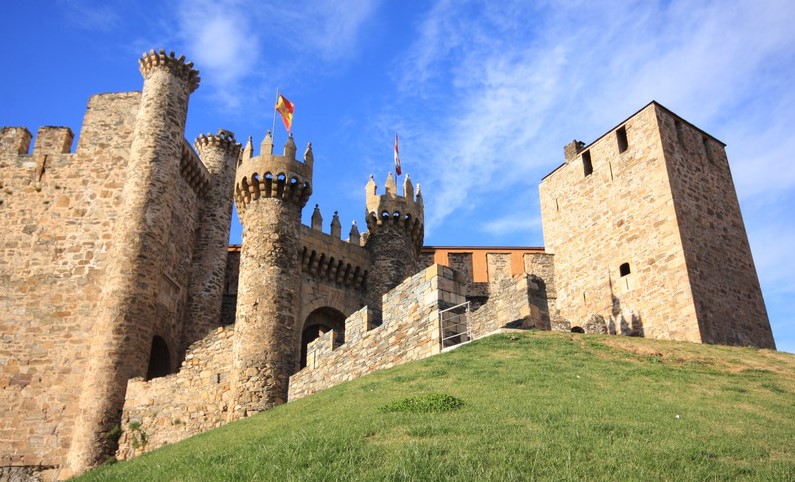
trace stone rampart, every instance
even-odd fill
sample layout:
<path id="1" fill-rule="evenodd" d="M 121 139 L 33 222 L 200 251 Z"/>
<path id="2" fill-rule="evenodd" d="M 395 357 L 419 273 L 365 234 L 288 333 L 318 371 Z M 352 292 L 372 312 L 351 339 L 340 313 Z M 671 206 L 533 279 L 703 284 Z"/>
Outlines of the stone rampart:
<path id="1" fill-rule="evenodd" d="M 387 368 L 410 361 L 427 357 L 440 352 L 439 310 L 465 301 L 460 286 L 450 268 L 434 265 L 409 278 L 383 297 L 382 325 L 374 328 L 372 320 L 373 315 L 366 307 L 347 319 L 345 328 L 351 340 L 337 347 L 335 331 L 328 332 L 310 344 L 308 352 L 313 354 L 307 367 L 292 376 L 290 382 L 289 399 L 293 400 L 362 376 L 373 371 Z"/>
<path id="2" fill-rule="evenodd" d="M 0 153 L 0 223 L 4 231 L 0 241 L 0 445 L 0 466 L 59 466 L 66 457 L 74 427 L 80 393 L 92 341 L 91 332 L 101 291 L 105 264 L 111 248 L 110 238 L 118 216 L 126 163 L 141 93 L 99 94 L 90 99 L 76 153 L 60 152 L 70 143 L 68 129 L 42 128 L 33 153 L 28 153 L 31 137 L 25 128 L 3 129 L 4 147 Z"/>
<path id="3" fill-rule="evenodd" d="M 490 277 L 488 301 L 472 313 L 472 337 L 477 338 L 504 327 L 550 329 L 550 314 L 544 280 L 534 274 L 523 274 L 513 275 L 510 267 L 511 253 L 488 253 L 487 258 Z M 550 260 L 536 257 L 535 262 L 545 266 Z"/>
<path id="4" fill-rule="evenodd" d="M 173 443 L 222 425 L 226 422 L 228 409 L 231 405 L 230 378 L 232 366 L 232 341 L 234 334 L 234 326 L 220 327 L 202 340 L 195 343 L 190 347 L 178 373 L 146 381 L 140 378 L 129 380 L 120 428 L 122 432 L 116 458 L 126 459 L 169 443 Z"/>

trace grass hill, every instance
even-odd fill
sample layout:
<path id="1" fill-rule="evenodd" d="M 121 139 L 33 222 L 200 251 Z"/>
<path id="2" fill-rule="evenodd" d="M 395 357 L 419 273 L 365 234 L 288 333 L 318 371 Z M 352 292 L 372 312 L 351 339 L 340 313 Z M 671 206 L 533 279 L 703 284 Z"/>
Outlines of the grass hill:
<path id="1" fill-rule="evenodd" d="M 382 371 L 127 461 L 95 470 L 78 480 L 280 481 L 399 480 L 711 480 L 795 480 L 795 356 L 771 351 L 619 337 L 543 332 L 497 334 L 431 358 Z"/>

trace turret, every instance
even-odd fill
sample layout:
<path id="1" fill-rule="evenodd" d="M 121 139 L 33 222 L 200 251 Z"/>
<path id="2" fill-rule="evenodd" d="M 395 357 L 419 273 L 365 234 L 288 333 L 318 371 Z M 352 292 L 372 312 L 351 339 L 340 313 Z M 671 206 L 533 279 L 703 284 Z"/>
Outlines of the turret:
<path id="1" fill-rule="evenodd" d="M 154 325 L 160 321 L 162 315 L 157 302 L 161 287 L 173 274 L 164 269 L 174 206 L 178 202 L 175 181 L 180 178 L 180 162 L 183 157 L 184 135 L 189 95 L 198 87 L 199 77 L 192 64 L 162 50 L 145 53 L 138 63 L 144 82 L 130 150 L 130 158 L 126 168 L 121 207 L 111 240 L 112 252 L 108 254 L 102 294 L 92 328 L 92 343 L 69 455 L 70 467 L 77 473 L 101 462 L 115 450 L 115 440 L 107 434 L 119 424 L 128 379 L 146 375 L 153 338 Z M 171 356 L 171 363 L 175 366 L 177 357 Z"/>
<path id="2" fill-rule="evenodd" d="M 314 210 L 311 219 L 311 228 L 319 231 L 322 231 L 322 227 L 323 219 L 318 204 L 315 204 Z"/>
<path id="3" fill-rule="evenodd" d="M 335 211 L 332 220 L 330 228 L 330 232 L 331 236 L 340 239 L 341 235 L 341 224 L 339 218 L 338 211 Z"/>
<path id="4" fill-rule="evenodd" d="M 273 155 L 273 140 L 269 131 L 261 145 L 260 156 L 240 159 L 235 184 L 235 199 L 243 230 L 234 348 L 233 397 L 232 418 L 244 417 L 286 401 L 288 379 L 298 366 L 293 347 L 300 330 L 298 323 L 300 300 L 301 263 L 299 250 L 300 240 L 301 212 L 312 192 L 312 159 L 311 147 L 307 148 L 303 162 L 295 160 L 296 146 L 291 134 L 286 143 L 283 155 Z M 318 223 L 322 222 L 318 211 Z"/>
<path id="5" fill-rule="evenodd" d="M 188 296 L 188 306 L 184 318 L 180 353 L 183 354 L 189 345 L 202 338 L 212 329 L 220 325 L 229 235 L 231 222 L 233 188 L 236 166 L 241 154 L 241 145 L 235 141 L 234 133 L 220 129 L 217 134 L 200 135 L 194 142 L 194 146 L 210 175 L 210 183 L 201 200 L 199 225 L 197 231 L 192 266 L 192 273 Z"/>
<path id="6" fill-rule="evenodd" d="M 391 172 L 387 176 L 384 195 L 378 195 L 376 185 L 372 175 L 366 186 L 366 201 L 368 234 L 365 246 L 369 252 L 373 268 L 368 277 L 369 306 L 378 312 L 381 310 L 381 297 L 416 271 L 418 258 L 424 235 L 424 210 L 418 188 L 416 197 L 410 177 L 406 176 L 403 187 L 403 195 L 398 195 L 396 182 Z"/>

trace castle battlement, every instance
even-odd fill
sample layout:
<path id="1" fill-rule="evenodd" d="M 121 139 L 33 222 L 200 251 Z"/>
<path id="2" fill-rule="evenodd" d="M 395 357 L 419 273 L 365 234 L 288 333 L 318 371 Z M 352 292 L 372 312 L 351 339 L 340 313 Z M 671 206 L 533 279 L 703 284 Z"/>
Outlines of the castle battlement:
<path id="1" fill-rule="evenodd" d="M 182 149 L 182 153 L 180 159 L 180 174 L 183 178 L 191 187 L 195 193 L 200 194 L 206 190 L 210 183 L 210 175 L 206 167 L 199 158 L 195 151 L 191 147 L 187 140 L 183 140 Z"/>
<path id="2" fill-rule="evenodd" d="M 288 139 L 284 147 L 283 155 L 273 155 L 273 140 L 269 130 L 261 145 L 261 151 L 259 156 L 253 156 L 250 139 L 238 164 L 235 185 L 235 199 L 239 210 L 242 214 L 249 203 L 262 197 L 271 198 L 279 198 L 303 207 L 306 203 L 312 192 L 311 184 L 312 180 L 313 162 L 311 143 L 307 145 L 303 162 L 295 160 L 296 148 L 292 135 Z"/>
<path id="3" fill-rule="evenodd" d="M 542 180 L 539 190 L 546 248 L 448 246 L 423 248 L 424 208 L 420 189 L 406 174 L 401 190 L 390 172 L 380 194 L 372 175 L 366 187 L 366 234 L 353 223 L 346 241 L 336 211 L 325 233 L 319 205 L 309 226 L 301 225 L 302 211 L 312 193 L 314 157 L 310 143 L 300 159 L 291 134 L 280 154 L 274 154 L 272 133 L 266 133 L 256 157 L 251 137 L 243 150 L 229 131 L 200 135 L 192 145 L 184 138 L 190 93 L 199 85 L 198 71 L 182 57 L 162 51 L 145 53 L 138 63 L 144 79 L 142 91 L 91 96 L 74 153 L 70 153 L 75 136 L 69 128 L 44 126 L 35 137 L 24 126 L 0 129 L 0 222 L 5 230 L 0 261 L 0 305 L 9 307 L 0 324 L 4 334 L 0 433 L 6 434 L 0 464 L 7 474 L 33 474 L 46 480 L 65 480 L 103 462 L 107 456 L 129 457 L 374 371 L 435 354 L 450 346 L 505 327 L 611 333 L 700 342 L 775 348 L 723 144 L 654 101 L 588 145 L 575 140 L 564 148 L 565 162 Z M 243 245 L 238 249 L 228 247 L 234 196 L 243 227 Z M 145 431 L 151 435 L 147 447 L 132 447 Z"/>
<path id="4" fill-rule="evenodd" d="M 396 182 L 391 172 L 389 172 L 385 184 L 385 192 L 381 196 L 377 192 L 377 186 L 372 174 L 365 188 L 366 194 L 367 224 L 370 233 L 384 226 L 400 226 L 410 235 L 417 248 L 421 246 L 424 233 L 424 208 L 419 183 L 415 194 L 414 187 L 408 174 L 405 177 L 403 187 L 403 195 L 398 195 Z"/>
<path id="5" fill-rule="evenodd" d="M 370 262 L 368 252 L 362 247 L 316 229 L 302 225 L 300 235 L 302 245 L 301 250 L 301 261 L 302 271 L 309 274 L 318 279 L 328 281 L 341 286 L 352 287 L 360 290 L 364 290 Z"/>
<path id="6" fill-rule="evenodd" d="M 43 170 L 44 158 L 71 154 L 71 148 L 74 138 L 74 134 L 70 128 L 58 126 L 43 126 L 38 129 L 32 153 L 29 148 L 33 137 L 26 127 L 3 127 L 0 131 L 0 162 L 21 167 L 36 167 Z"/>
<path id="7" fill-rule="evenodd" d="M 189 92 L 195 91 L 199 85 L 200 79 L 198 70 L 193 69 L 194 64 L 191 62 L 185 63 L 185 56 L 176 57 L 173 51 L 166 55 L 166 51 L 162 49 L 157 52 L 153 50 L 143 54 L 141 59 L 139 59 L 139 69 L 144 78 L 148 79 L 152 71 L 161 66 L 166 68 L 177 77 L 181 78 L 187 82 L 189 86 Z"/>

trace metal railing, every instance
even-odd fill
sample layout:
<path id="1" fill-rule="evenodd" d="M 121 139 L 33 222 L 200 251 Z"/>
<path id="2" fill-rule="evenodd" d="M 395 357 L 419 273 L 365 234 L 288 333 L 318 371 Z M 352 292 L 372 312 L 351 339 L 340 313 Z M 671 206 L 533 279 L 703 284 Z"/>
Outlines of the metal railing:
<path id="1" fill-rule="evenodd" d="M 472 326 L 470 305 L 469 301 L 458 305 L 439 311 L 441 348 L 442 350 L 471 340 Z"/>

